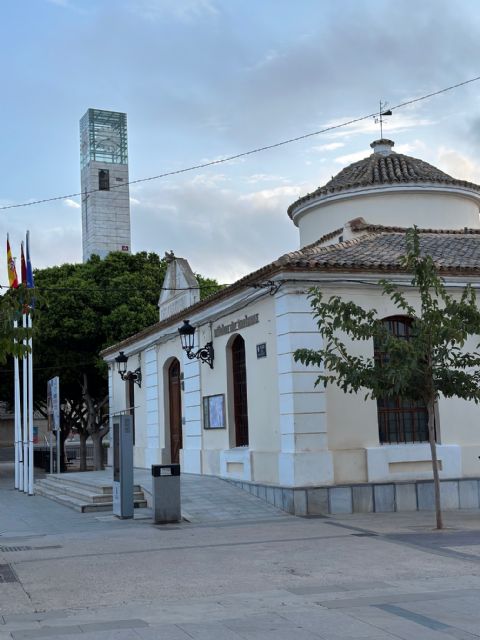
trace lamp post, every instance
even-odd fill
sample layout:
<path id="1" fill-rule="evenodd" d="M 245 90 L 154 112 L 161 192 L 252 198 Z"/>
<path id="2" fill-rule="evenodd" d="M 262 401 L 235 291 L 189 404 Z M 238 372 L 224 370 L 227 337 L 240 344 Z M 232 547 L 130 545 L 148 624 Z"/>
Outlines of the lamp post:
<path id="1" fill-rule="evenodd" d="M 186 352 L 188 359 L 198 359 L 202 362 L 207 363 L 213 370 L 214 352 L 212 341 L 206 343 L 205 346 L 200 348 L 196 351 L 194 351 L 194 339 L 196 328 L 190 324 L 189 320 L 184 320 L 183 325 L 178 330 L 181 339 L 182 349 Z"/>
<path id="2" fill-rule="evenodd" d="M 125 355 L 123 351 L 120 351 L 118 356 L 115 359 L 117 366 L 117 370 L 122 380 L 127 381 L 132 381 L 136 383 L 140 388 L 141 386 L 142 378 L 141 371 L 140 367 L 139 367 L 133 371 L 127 371 L 128 356 Z"/>

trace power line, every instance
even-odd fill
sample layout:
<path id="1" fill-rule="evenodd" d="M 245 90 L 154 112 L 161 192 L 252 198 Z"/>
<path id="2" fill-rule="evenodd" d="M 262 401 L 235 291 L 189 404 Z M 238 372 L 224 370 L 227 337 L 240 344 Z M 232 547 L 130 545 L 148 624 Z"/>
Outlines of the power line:
<path id="1" fill-rule="evenodd" d="M 56 291 L 60 292 L 64 291 L 89 293 L 96 292 L 103 293 L 109 291 L 117 292 L 130 291 L 137 291 L 146 292 L 153 291 L 157 293 L 161 291 L 176 291 L 211 290 L 216 289 L 220 290 L 230 285 L 227 284 L 213 284 L 209 285 L 199 285 L 199 287 L 185 287 L 181 288 L 169 287 L 147 287 L 143 286 L 129 287 L 114 287 L 110 286 L 100 287 L 63 287 L 53 286 L 51 287 L 38 285 L 27 289 L 33 296 L 36 291 Z M 10 285 L 0 285 L 0 289 L 10 289 Z"/>
<path id="2" fill-rule="evenodd" d="M 283 146 L 289 144 L 338 129 L 378 116 L 378 112 L 375 112 L 312 132 L 267 145 L 215 160 L 190 166 L 182 169 L 166 172 L 153 176 L 138 179 L 117 185 L 112 185 L 111 189 L 142 183 L 189 172 L 225 163 L 244 157 Z M 480 80 L 480 75 L 470 79 L 421 96 L 398 104 L 388 108 L 391 110 L 399 109 L 404 107 L 447 92 Z M 30 206 L 88 195 L 100 191 L 100 189 L 93 189 L 88 191 L 69 194 L 16 204 L 1 206 L 0 211 L 10 209 Z"/>

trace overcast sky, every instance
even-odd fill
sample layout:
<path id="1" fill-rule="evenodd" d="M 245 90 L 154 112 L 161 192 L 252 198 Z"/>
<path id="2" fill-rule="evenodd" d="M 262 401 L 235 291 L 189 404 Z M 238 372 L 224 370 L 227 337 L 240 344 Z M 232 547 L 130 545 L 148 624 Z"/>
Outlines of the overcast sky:
<path id="1" fill-rule="evenodd" d="M 380 98 L 393 105 L 480 75 L 480 5 L 475 1 L 414 0 L 2 0 L 0 4 L 0 123 L 0 206 L 77 192 L 80 188 L 78 120 L 89 107 L 127 112 L 130 180 L 146 177 L 268 145 L 376 111 Z M 298 247 L 298 232 L 285 213 L 293 200 L 322 184 L 348 164 L 370 154 L 369 142 L 379 137 L 378 125 L 372 120 L 207 169 L 131 187 L 132 251 L 174 252 L 190 261 L 193 270 L 227 283 Z M 383 135 L 395 139 L 395 150 L 426 160 L 455 177 L 480 183 L 480 81 L 398 111 L 387 121 Z M 26 229 L 30 230 L 33 267 L 81 261 L 81 212 L 78 198 L 0 212 L 1 237 L 10 232 L 14 256 Z M 5 259 L 0 262 L 0 284 L 7 283 Z"/>

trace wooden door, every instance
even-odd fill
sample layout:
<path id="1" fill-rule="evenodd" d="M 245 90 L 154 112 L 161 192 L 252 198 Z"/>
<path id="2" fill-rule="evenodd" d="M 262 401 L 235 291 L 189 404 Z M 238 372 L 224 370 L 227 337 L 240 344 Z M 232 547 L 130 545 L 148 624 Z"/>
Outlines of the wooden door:
<path id="1" fill-rule="evenodd" d="M 169 405 L 170 427 L 170 441 L 171 463 L 179 463 L 179 453 L 182 446 L 182 426 L 181 403 L 181 392 L 180 369 L 180 364 L 178 360 L 174 360 L 168 369 L 169 391 Z"/>
<path id="2" fill-rule="evenodd" d="M 245 344 L 244 340 L 241 336 L 237 336 L 232 344 L 232 359 L 233 381 L 234 403 L 235 433 L 235 442 L 236 446 L 248 446 L 249 442 L 248 431 L 248 414 L 247 391 L 246 363 L 245 354 Z"/>

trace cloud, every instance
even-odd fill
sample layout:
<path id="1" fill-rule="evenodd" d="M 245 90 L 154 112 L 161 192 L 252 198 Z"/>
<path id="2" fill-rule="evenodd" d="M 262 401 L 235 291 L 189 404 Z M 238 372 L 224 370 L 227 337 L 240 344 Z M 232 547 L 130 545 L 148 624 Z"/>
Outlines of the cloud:
<path id="1" fill-rule="evenodd" d="M 438 162 L 438 166 L 444 171 L 455 178 L 480 184 L 480 164 L 468 156 L 450 148 L 440 147 L 437 152 Z"/>
<path id="2" fill-rule="evenodd" d="M 329 143 L 313 146 L 310 149 L 310 151 L 319 152 L 330 151 L 335 150 L 344 146 L 345 146 L 345 142 L 331 142 L 333 143 Z"/>
<path id="3" fill-rule="evenodd" d="M 74 200 L 70 198 L 67 198 L 63 200 L 63 202 L 67 207 L 77 209 L 81 209 L 81 204 Z"/>
<path id="4" fill-rule="evenodd" d="M 127 0 L 126 6 L 130 11 L 143 18 L 149 20 L 154 21 L 171 17 L 181 21 L 190 21 L 207 16 L 214 16 L 218 14 L 218 10 L 215 4 L 212 0 Z"/>
<path id="5" fill-rule="evenodd" d="M 280 255 L 298 246 L 298 232 L 287 216 L 286 209 L 298 196 L 312 189 L 311 185 L 286 185 L 241 194 L 231 189 L 222 188 L 215 184 L 199 183 L 190 180 L 177 189 L 164 189 L 158 184 L 145 187 L 142 197 L 142 205 L 138 206 L 132 218 L 132 243 L 134 250 L 138 248 L 163 254 L 166 249 L 173 249 L 176 255 L 187 258 L 196 272 L 216 278 L 222 283 L 231 282 L 275 259 Z"/>
<path id="6" fill-rule="evenodd" d="M 263 182 L 287 182 L 286 178 L 282 176 L 272 174 L 268 174 L 258 173 L 247 177 L 245 180 L 248 184 L 255 184 Z"/>

